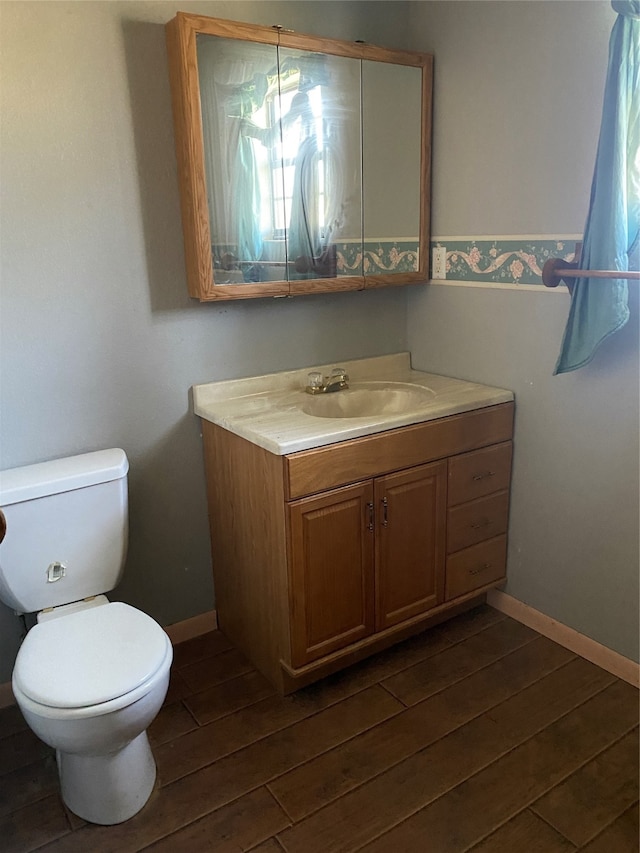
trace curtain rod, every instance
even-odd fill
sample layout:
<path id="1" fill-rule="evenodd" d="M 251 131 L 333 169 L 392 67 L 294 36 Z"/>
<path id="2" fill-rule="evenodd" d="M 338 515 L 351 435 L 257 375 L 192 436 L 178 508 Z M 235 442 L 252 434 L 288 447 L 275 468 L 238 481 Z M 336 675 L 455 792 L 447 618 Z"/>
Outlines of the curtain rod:
<path id="1" fill-rule="evenodd" d="M 640 280 L 640 271 L 596 270 L 579 269 L 582 247 L 582 243 L 576 243 L 574 262 L 568 262 L 561 258 L 551 258 L 545 262 L 542 272 L 542 281 L 546 287 L 557 287 L 563 279 L 587 278 Z M 565 281 L 571 291 L 575 282 Z"/>

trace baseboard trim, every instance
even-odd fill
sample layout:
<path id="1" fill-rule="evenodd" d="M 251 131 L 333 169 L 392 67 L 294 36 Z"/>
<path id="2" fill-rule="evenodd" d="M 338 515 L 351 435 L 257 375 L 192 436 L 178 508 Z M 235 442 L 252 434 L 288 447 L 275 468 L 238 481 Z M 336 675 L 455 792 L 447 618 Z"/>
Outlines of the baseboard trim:
<path id="1" fill-rule="evenodd" d="M 640 665 L 609 648 L 499 590 L 490 590 L 487 594 L 487 604 L 533 629 L 635 687 L 640 687 Z"/>
<path id="2" fill-rule="evenodd" d="M 164 629 L 170 638 L 173 645 L 180 643 L 217 629 L 217 613 L 214 609 L 166 627 Z M 15 699 L 12 691 L 11 682 L 0 683 L 0 709 L 6 708 L 15 704 Z"/>
<path id="3" fill-rule="evenodd" d="M 201 635 L 217 629 L 218 625 L 217 618 L 217 613 L 214 609 L 174 624 L 165 627 L 164 629 L 170 638 L 173 645 L 189 640 Z"/>

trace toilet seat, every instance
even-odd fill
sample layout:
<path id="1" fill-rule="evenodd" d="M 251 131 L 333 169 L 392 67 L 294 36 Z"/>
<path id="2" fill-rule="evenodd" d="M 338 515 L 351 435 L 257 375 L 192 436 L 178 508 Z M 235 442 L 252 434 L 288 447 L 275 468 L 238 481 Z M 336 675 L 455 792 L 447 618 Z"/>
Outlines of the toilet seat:
<path id="1" fill-rule="evenodd" d="M 172 656 L 171 642 L 162 628 L 148 615 L 122 602 L 113 602 L 38 623 L 28 633 L 18 653 L 13 674 L 14 689 L 35 705 L 50 709 L 51 714 L 75 712 L 83 715 L 105 713 L 128 704 L 147 691 L 154 680 L 169 668 Z"/>

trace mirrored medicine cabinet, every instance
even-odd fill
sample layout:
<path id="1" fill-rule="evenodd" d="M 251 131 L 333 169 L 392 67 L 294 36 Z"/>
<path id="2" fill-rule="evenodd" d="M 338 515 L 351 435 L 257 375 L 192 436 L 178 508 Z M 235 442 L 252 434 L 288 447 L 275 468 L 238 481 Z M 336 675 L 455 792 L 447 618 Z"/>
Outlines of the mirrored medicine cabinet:
<path id="1" fill-rule="evenodd" d="M 424 282 L 428 274 L 431 136 L 432 56 L 298 34 L 285 30 L 180 13 L 166 27 L 189 295 L 204 301 L 352 290 Z"/>

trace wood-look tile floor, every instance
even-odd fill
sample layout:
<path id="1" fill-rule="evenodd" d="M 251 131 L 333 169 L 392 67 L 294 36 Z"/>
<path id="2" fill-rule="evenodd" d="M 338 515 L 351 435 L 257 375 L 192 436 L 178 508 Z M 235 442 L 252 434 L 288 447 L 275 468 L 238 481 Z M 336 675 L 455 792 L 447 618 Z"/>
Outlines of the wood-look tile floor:
<path id="1" fill-rule="evenodd" d="M 158 784 L 145 808 L 127 823 L 112 827 L 91 826 L 65 810 L 59 797 L 54 757 L 27 729 L 15 707 L 0 712 L 0 851 L 32 851 L 194 851 L 276 853 L 324 853 L 362 850 L 371 853 L 551 853 L 580 850 L 589 853 L 638 853 L 638 690 L 485 605 L 288 698 L 281 698 L 218 631 L 176 646 L 172 681 L 165 705 L 149 731 L 158 766 Z"/>

